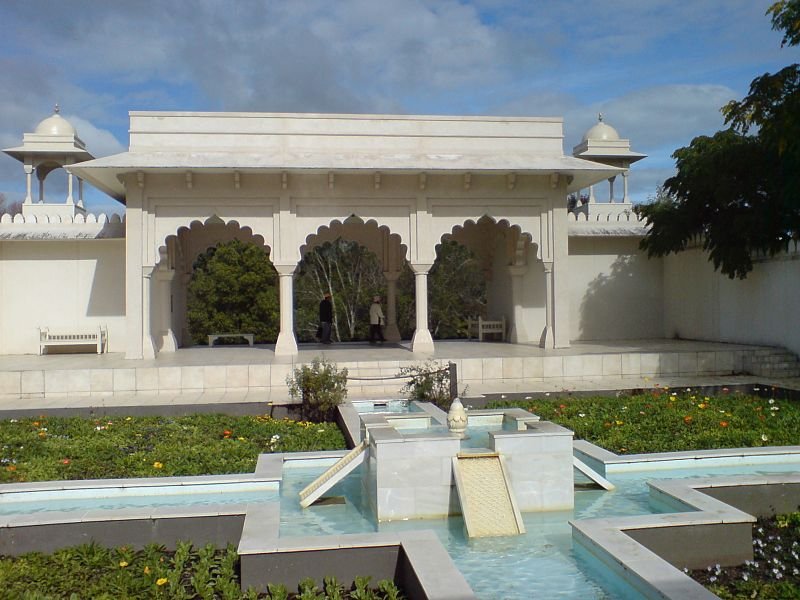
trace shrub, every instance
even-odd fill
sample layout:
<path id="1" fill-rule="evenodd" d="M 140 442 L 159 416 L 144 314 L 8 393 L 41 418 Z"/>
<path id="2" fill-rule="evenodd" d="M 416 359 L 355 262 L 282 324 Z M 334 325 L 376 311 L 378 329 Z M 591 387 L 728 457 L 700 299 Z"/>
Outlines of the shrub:
<path id="1" fill-rule="evenodd" d="M 452 400 L 450 396 L 450 371 L 448 367 L 444 367 L 431 359 L 422 364 L 405 367 L 401 367 L 399 376 L 411 377 L 400 391 L 411 400 L 431 402 L 443 410 L 448 410 Z M 462 393 L 466 392 L 466 388 Z"/>
<path id="2" fill-rule="evenodd" d="M 304 419 L 319 422 L 329 421 L 335 417 L 335 409 L 347 398 L 346 380 L 347 382 L 347 368 L 339 369 L 334 364 L 319 358 L 315 358 L 310 365 L 303 365 L 295 369 L 292 375 L 287 378 L 287 383 L 291 397 L 302 401 L 302 411 Z"/>

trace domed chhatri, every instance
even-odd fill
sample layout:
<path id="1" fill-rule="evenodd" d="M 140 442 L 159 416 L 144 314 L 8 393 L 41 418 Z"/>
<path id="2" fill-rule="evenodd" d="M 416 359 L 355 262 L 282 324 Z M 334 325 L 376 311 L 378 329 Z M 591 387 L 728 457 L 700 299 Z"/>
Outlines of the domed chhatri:
<path id="1" fill-rule="evenodd" d="M 46 118 L 39 123 L 34 132 L 39 135 L 62 136 L 76 136 L 77 133 L 74 127 L 64 118 L 60 114 L 60 109 L 57 103 L 54 109 L 54 114 Z"/>
<path id="2" fill-rule="evenodd" d="M 598 115 L 598 122 L 585 133 L 582 139 L 585 142 L 589 140 L 601 140 L 608 141 L 621 139 L 618 133 L 614 128 L 603 121 L 603 117 L 602 113 Z"/>
<path id="3" fill-rule="evenodd" d="M 586 131 L 580 144 L 576 145 L 573 149 L 572 155 L 577 158 L 585 159 L 618 168 L 623 180 L 623 195 L 621 202 L 626 204 L 630 202 L 628 194 L 628 170 L 631 164 L 647 156 L 630 150 L 630 140 L 621 138 L 616 129 L 604 122 L 602 113 L 598 115 L 598 122 Z M 589 205 L 596 203 L 594 186 L 590 186 L 588 196 L 583 196 L 579 191 L 574 195 L 574 199 L 588 198 L 579 208 L 575 203 L 568 210 L 575 212 L 577 208 L 588 215 Z M 613 176 L 608 179 L 609 187 L 608 203 L 614 203 L 614 181 L 617 176 Z"/>
<path id="4" fill-rule="evenodd" d="M 56 104 L 52 115 L 42 120 L 36 127 L 34 133 L 24 133 L 22 146 L 2 150 L 8 155 L 23 163 L 26 180 L 26 195 L 22 207 L 22 216 L 50 217 L 54 216 L 74 218 L 75 214 L 85 214 L 83 203 L 83 180 L 78 178 L 78 186 L 77 200 L 73 195 L 74 176 L 68 168 L 72 165 L 93 159 L 71 123 L 61 116 L 58 104 Z M 64 200 L 52 202 L 45 195 L 45 181 L 50 173 L 59 169 L 67 169 L 67 194 Z M 38 180 L 39 190 L 37 201 L 33 197 L 33 177 Z"/>

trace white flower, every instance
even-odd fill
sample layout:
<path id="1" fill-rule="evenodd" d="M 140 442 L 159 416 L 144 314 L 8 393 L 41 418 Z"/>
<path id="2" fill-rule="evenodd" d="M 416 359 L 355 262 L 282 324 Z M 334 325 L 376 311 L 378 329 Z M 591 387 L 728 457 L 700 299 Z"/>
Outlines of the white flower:
<path id="1" fill-rule="evenodd" d="M 585 413 L 579 413 L 579 415 L 578 416 L 582 418 L 584 418 L 586 416 Z"/>
<path id="2" fill-rule="evenodd" d="M 768 441 L 769 438 L 768 437 L 766 434 L 762 434 L 761 436 L 761 440 L 765 442 Z"/>

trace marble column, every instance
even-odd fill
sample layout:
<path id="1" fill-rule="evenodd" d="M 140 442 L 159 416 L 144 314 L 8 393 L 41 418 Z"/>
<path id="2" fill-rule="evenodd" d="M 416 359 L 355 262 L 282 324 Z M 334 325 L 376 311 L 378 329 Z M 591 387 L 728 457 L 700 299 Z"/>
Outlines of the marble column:
<path id="1" fill-rule="evenodd" d="M 508 329 L 508 341 L 512 343 L 518 343 L 528 341 L 522 324 L 524 312 L 522 308 L 523 278 L 527 270 L 527 265 L 512 265 L 508 267 L 508 271 L 511 277 L 511 294 L 513 310 L 511 320 L 507 325 Z"/>
<path id="2" fill-rule="evenodd" d="M 142 275 L 142 316 L 143 320 L 142 341 L 142 359 L 154 359 L 157 353 L 153 339 L 153 312 L 152 308 L 153 298 L 153 277 L 155 270 L 155 266 L 143 266 L 141 271 Z"/>
<path id="3" fill-rule="evenodd" d="M 32 178 L 33 168 L 32 164 L 27 164 L 27 162 L 24 166 L 24 170 L 26 174 L 26 196 L 24 202 L 26 204 L 32 204 Z"/>
<path id="4" fill-rule="evenodd" d="M 126 331 L 126 359 L 143 359 L 143 344 L 144 316 L 143 312 L 144 284 L 143 253 L 143 227 L 144 217 L 143 210 L 144 176 L 139 177 L 138 183 L 135 175 L 129 175 L 126 184 L 127 191 L 125 251 L 126 270 L 125 275 L 125 290 L 126 302 L 125 309 Z"/>
<path id="5" fill-rule="evenodd" d="M 542 348 L 554 348 L 553 321 L 553 262 L 544 262 L 545 286 L 545 311 L 546 321 L 545 328 L 542 334 L 540 344 Z"/>
<path id="6" fill-rule="evenodd" d="M 410 266 L 415 275 L 415 297 L 416 319 L 416 327 L 414 335 L 412 339 L 412 352 L 431 353 L 434 351 L 434 346 L 432 336 L 428 327 L 428 299 L 427 276 L 432 264 L 412 264 Z"/>
<path id="7" fill-rule="evenodd" d="M 622 173 L 623 183 L 623 198 L 622 203 L 629 203 L 628 177 L 628 172 L 627 170 Z"/>
<path id="8" fill-rule="evenodd" d="M 397 323 L 397 297 L 396 290 L 400 272 L 398 271 L 383 272 L 387 283 L 386 309 L 387 307 L 386 319 L 386 325 L 384 331 L 384 336 L 387 341 L 394 342 L 399 342 L 401 337 Z"/>
<path id="9" fill-rule="evenodd" d="M 172 285 L 175 278 L 175 269 L 155 269 L 155 279 L 157 283 L 157 295 L 159 298 L 160 326 L 158 332 L 160 340 L 160 352 L 175 352 L 178 347 L 177 339 L 174 333 L 173 321 L 172 298 Z"/>
<path id="10" fill-rule="evenodd" d="M 83 200 L 84 190 L 84 182 L 82 178 L 78 177 L 78 201 L 77 205 L 80 207 L 84 206 Z"/>
<path id="11" fill-rule="evenodd" d="M 285 265 L 278 264 L 274 265 L 279 275 L 280 330 L 276 344 L 275 351 L 275 356 L 297 356 L 298 348 L 294 328 L 293 275 L 296 269 L 297 263 Z"/>
<path id="12" fill-rule="evenodd" d="M 67 192 L 66 205 L 73 205 L 74 203 L 73 195 L 74 177 L 71 172 L 67 171 Z"/>

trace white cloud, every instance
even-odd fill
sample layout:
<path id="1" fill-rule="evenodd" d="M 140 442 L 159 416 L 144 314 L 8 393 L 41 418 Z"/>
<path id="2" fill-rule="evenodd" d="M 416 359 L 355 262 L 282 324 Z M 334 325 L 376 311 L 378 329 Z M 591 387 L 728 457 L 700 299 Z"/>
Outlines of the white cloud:
<path id="1" fill-rule="evenodd" d="M 0 71 L 0 144 L 12 146 L 59 102 L 95 156 L 118 152 L 127 141 L 127 110 L 143 109 L 520 114 L 565 117 L 565 148 L 568 152 L 601 111 L 636 150 L 652 155 L 636 169 L 670 169 L 669 154 L 701 133 L 710 133 L 723 126 L 719 109 L 728 99 L 742 97 L 752 77 L 793 60 L 779 49 L 779 38 L 764 13 L 772 0 L 630 0 L 535 2 L 524 0 L 315 0 L 220 2 L 216 0 L 145 0 L 118 3 L 105 0 L 83 0 L 79 3 L 58 3 L 12 2 L 3 5 Z M 0 158 L 0 192 L 18 186 L 19 165 L 10 158 Z"/>
<path id="2" fill-rule="evenodd" d="M 127 148 L 108 130 L 99 128 L 83 118 L 73 115 L 64 115 L 67 120 L 73 125 L 79 138 L 85 142 L 87 150 L 96 157 L 101 157 L 124 152 Z"/>
<path id="3" fill-rule="evenodd" d="M 604 113 L 604 119 L 618 131 L 622 137 L 631 140 L 632 145 L 644 152 L 652 152 L 667 147 L 674 149 L 688 144 L 694 136 L 712 133 L 724 127 L 720 108 L 730 100 L 736 98 L 736 93 L 727 86 L 674 84 L 645 88 L 583 108 L 580 115 L 570 110 L 571 121 L 568 130 L 572 139 L 579 141 L 586 130 L 594 123 L 599 112 Z"/>

